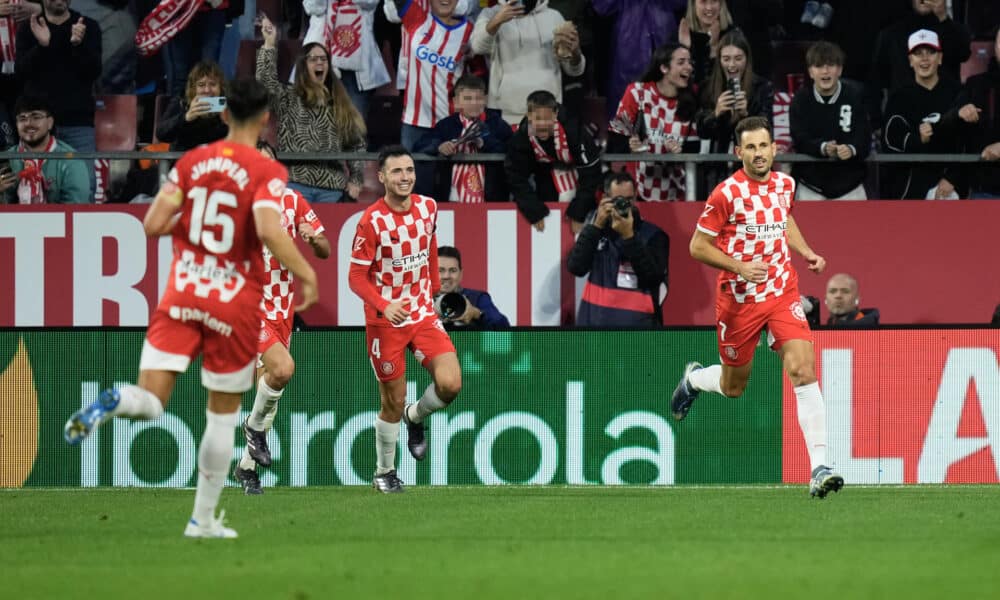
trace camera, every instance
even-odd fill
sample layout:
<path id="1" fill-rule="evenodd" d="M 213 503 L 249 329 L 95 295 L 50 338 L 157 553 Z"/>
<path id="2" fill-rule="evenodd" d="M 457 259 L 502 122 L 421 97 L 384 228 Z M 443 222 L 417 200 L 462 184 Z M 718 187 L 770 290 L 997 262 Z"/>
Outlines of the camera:
<path id="1" fill-rule="evenodd" d="M 741 91 L 740 79 L 734 77 L 728 80 L 729 89 L 733 95 L 738 95 Z"/>
<path id="2" fill-rule="evenodd" d="M 614 209 L 622 218 L 626 218 L 630 215 L 632 206 L 632 201 L 628 198 L 621 196 L 617 196 L 612 199 L 612 205 Z"/>
<path id="3" fill-rule="evenodd" d="M 451 292 L 438 296 L 435 300 L 435 310 L 443 320 L 450 321 L 460 317 L 467 311 L 467 299 L 461 293 L 455 292 Z"/>

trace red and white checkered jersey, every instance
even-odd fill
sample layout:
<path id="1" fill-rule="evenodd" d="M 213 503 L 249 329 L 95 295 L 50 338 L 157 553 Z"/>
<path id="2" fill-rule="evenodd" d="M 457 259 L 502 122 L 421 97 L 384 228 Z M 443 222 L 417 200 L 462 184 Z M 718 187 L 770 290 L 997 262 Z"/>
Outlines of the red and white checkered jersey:
<path id="1" fill-rule="evenodd" d="M 431 13 L 427 0 L 412 0 L 400 13 L 408 45 L 400 58 L 406 61 L 404 104 L 402 122 L 413 126 L 432 127 L 440 120 L 452 114 L 451 93 L 455 81 L 462 74 L 473 26 L 465 17 L 459 17 L 456 24 L 447 26 Z"/>
<path id="2" fill-rule="evenodd" d="M 769 265 L 766 282 L 756 284 L 748 282 L 739 275 L 723 270 L 719 276 L 720 288 L 741 303 L 754 303 L 777 297 L 797 288 L 797 275 L 791 263 L 786 231 L 795 192 L 795 179 L 781 172 L 773 172 L 765 184 L 751 179 L 741 169 L 714 188 L 697 223 L 697 229 L 716 238 L 716 246 L 732 258 L 745 262 L 762 261 Z"/>
<path id="3" fill-rule="evenodd" d="M 613 132 L 628 136 L 632 132 L 624 130 L 616 121 L 621 120 L 633 124 L 633 132 L 644 132 L 650 153 L 667 154 L 665 144 L 670 138 L 682 143 L 698 140 L 695 121 L 676 121 L 677 98 L 668 98 L 662 95 L 655 82 L 634 82 L 627 87 L 610 127 Z M 639 162 L 636 174 L 639 197 L 649 201 L 685 200 L 685 169 L 677 163 L 653 163 Z"/>
<path id="4" fill-rule="evenodd" d="M 436 254 L 436 236 L 437 202 L 429 197 L 412 194 L 410 210 L 404 213 L 393 211 L 382 197 L 364 212 L 356 230 L 351 257 L 352 263 L 369 267 L 368 275 L 380 297 L 390 302 L 401 301 L 409 311 L 409 318 L 398 326 L 410 325 L 426 318 L 436 318 L 432 296 L 432 252 Z M 384 325 L 390 324 L 375 307 L 365 302 L 366 323 Z"/>
<path id="5" fill-rule="evenodd" d="M 266 319 L 273 321 L 285 320 L 291 318 L 294 294 L 292 288 L 293 274 L 273 256 L 268 248 L 264 246 L 263 253 L 264 264 L 267 271 L 264 282 L 263 293 L 263 306 Z M 306 200 L 298 191 L 287 187 L 280 200 L 281 206 L 281 225 L 293 240 L 297 238 L 302 224 L 308 224 L 317 235 L 326 230 Z"/>
<path id="6" fill-rule="evenodd" d="M 264 275 L 262 245 L 257 235 L 253 214 L 254 209 L 262 206 L 280 211 L 279 200 L 285 189 L 287 171 L 282 165 L 260 154 L 255 148 L 223 140 L 191 150 L 181 157 L 169 174 L 166 186 L 179 190 L 183 198 L 178 219 L 172 230 L 173 242 L 173 261 L 168 292 L 184 293 L 228 303 L 245 287 L 260 291 Z"/>

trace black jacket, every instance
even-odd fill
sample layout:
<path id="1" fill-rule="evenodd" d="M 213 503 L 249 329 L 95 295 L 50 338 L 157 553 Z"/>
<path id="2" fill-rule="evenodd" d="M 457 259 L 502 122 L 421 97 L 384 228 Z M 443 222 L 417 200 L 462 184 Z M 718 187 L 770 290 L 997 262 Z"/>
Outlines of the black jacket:
<path id="1" fill-rule="evenodd" d="M 715 112 L 717 97 L 709 97 L 706 84 L 706 93 L 702 96 L 701 107 L 697 116 L 698 134 L 701 139 L 709 139 L 711 143 L 710 153 L 728 153 L 730 145 L 734 140 L 735 123 L 731 120 L 729 111 L 725 113 L 720 117 L 716 117 Z M 753 74 L 751 86 L 747 99 L 747 116 L 762 116 L 767 118 L 769 123 L 773 123 L 773 105 L 774 91 L 772 83 L 768 80 Z"/>
<path id="2" fill-rule="evenodd" d="M 958 117 L 958 109 L 967 102 L 967 97 L 960 84 L 943 76 L 934 88 L 929 90 L 913 82 L 892 93 L 886 106 L 883 140 L 887 153 L 961 153 L 968 130 L 967 124 Z M 965 178 L 961 169 L 946 164 L 914 163 L 886 169 L 888 177 L 883 177 L 883 199 L 925 199 L 927 193 L 943 177 L 954 185 L 960 196 L 965 196 Z M 928 143 L 924 144 L 920 138 L 919 127 L 924 121 L 932 123 L 934 132 Z"/>
<path id="3" fill-rule="evenodd" d="M 577 277 L 589 276 L 575 323 L 581 326 L 616 327 L 645 327 L 661 325 L 660 296 L 661 285 L 667 286 L 669 278 L 669 236 L 657 226 L 640 219 L 638 209 L 633 209 L 634 237 L 624 240 L 610 228 L 602 229 L 588 223 L 581 231 L 567 257 L 567 270 Z M 622 263 L 629 263 L 636 278 L 636 288 L 623 287 L 618 283 Z M 617 302 L 618 297 L 627 297 L 639 293 L 644 294 L 649 300 L 641 310 L 629 310 L 627 302 Z"/>
<path id="4" fill-rule="evenodd" d="M 840 315 L 831 315 L 828 319 L 826 325 L 834 328 L 857 329 L 874 328 L 879 326 L 879 322 L 880 314 L 878 308 L 864 308 Z"/>
<path id="5" fill-rule="evenodd" d="M 939 21 L 935 15 L 921 16 L 911 12 L 907 17 L 881 31 L 876 39 L 875 52 L 869 77 L 869 90 L 871 94 L 869 107 L 870 115 L 877 127 L 884 121 L 879 120 L 881 99 L 881 90 L 888 90 L 889 94 L 913 81 L 913 71 L 909 64 L 908 53 L 908 37 L 914 32 L 921 29 L 927 29 L 937 33 L 942 47 L 942 59 L 941 74 L 959 82 L 961 65 L 971 56 L 971 38 L 966 28 L 950 19 Z"/>
<path id="6" fill-rule="evenodd" d="M 446 141 L 459 138 L 463 130 L 460 117 L 457 113 L 439 121 L 434 127 L 420 138 L 414 147 L 414 151 L 435 156 L 439 154 L 439 146 Z M 480 153 L 505 153 L 510 139 L 513 134 L 511 127 L 503 120 L 501 111 L 487 108 L 482 137 L 483 143 Z M 485 167 L 485 200 L 490 201 L 507 201 L 509 194 L 504 176 L 502 164 L 497 162 L 486 162 Z M 449 161 L 437 162 L 435 196 L 440 201 L 448 201 L 450 196 L 452 167 L 456 164 Z"/>
<path id="7" fill-rule="evenodd" d="M 216 113 L 197 118 L 190 122 L 185 120 L 185 115 L 188 109 L 188 104 L 179 97 L 171 99 L 164 111 L 156 130 L 158 140 L 170 143 L 171 151 L 186 151 L 201 145 L 220 140 L 228 135 L 228 127 Z"/>
<path id="8" fill-rule="evenodd" d="M 101 29 L 97 22 L 70 9 L 68 19 L 60 25 L 48 24 L 52 39 L 47 47 L 39 45 L 27 22 L 20 25 L 16 35 L 16 63 L 15 70 L 23 82 L 23 94 L 45 97 L 51 105 L 56 126 L 94 126 L 95 99 L 93 89 L 101 73 L 102 63 Z M 75 46 L 70 42 L 71 28 L 82 17 L 87 30 L 80 44 Z"/>
<path id="9" fill-rule="evenodd" d="M 1000 65 L 995 60 L 988 72 L 969 78 L 966 83 L 966 90 L 970 101 L 981 110 L 979 123 L 972 128 L 973 132 L 967 151 L 981 153 L 986 146 L 1000 141 Z M 973 190 L 979 192 L 991 192 L 1000 197 L 1000 163 L 993 161 L 973 166 L 971 176 Z"/>
<path id="10" fill-rule="evenodd" d="M 544 202 L 558 202 L 558 193 L 552 180 L 553 163 L 542 163 L 537 161 L 529 138 L 527 118 L 525 118 L 509 142 L 505 164 L 505 169 L 513 198 L 523 216 L 531 223 L 537 223 L 550 213 Z M 601 183 L 600 150 L 589 133 L 582 128 L 572 126 L 573 120 L 567 120 L 561 113 L 558 118 L 564 128 L 574 164 L 568 165 L 576 168 L 578 179 L 576 195 L 565 212 L 574 221 L 583 222 L 596 203 L 596 193 Z M 550 137 L 542 146 L 550 156 L 555 154 L 553 141 Z"/>
<path id="11" fill-rule="evenodd" d="M 827 163 L 794 163 L 792 174 L 799 183 L 828 198 L 836 198 L 854 189 L 864 181 L 866 174 L 864 159 L 868 156 L 871 144 L 871 133 L 865 107 L 863 86 L 856 82 L 842 78 L 840 91 L 828 98 L 823 98 L 817 94 L 813 85 L 807 85 L 798 91 L 792 101 L 789 115 L 792 140 L 796 151 L 825 159 Z M 841 144 L 849 144 L 855 148 L 855 156 L 849 160 L 829 159 L 821 150 L 822 144 L 831 140 Z"/>

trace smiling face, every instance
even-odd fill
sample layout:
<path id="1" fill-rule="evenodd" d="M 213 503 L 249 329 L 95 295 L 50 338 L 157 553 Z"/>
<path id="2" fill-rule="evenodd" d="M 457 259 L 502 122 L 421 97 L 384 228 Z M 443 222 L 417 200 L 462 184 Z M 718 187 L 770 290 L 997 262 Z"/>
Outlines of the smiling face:
<path id="1" fill-rule="evenodd" d="M 547 140 L 552 136 L 557 117 L 557 113 L 554 109 L 547 107 L 533 107 L 528 111 L 526 116 L 529 124 L 529 133 L 540 140 Z"/>
<path id="2" fill-rule="evenodd" d="M 688 88 L 693 70 L 690 53 L 685 47 L 680 47 L 672 52 L 669 65 L 664 65 L 660 67 L 664 77 L 661 80 L 677 88 Z"/>
<path id="3" fill-rule="evenodd" d="M 722 69 L 727 79 L 741 79 L 746 69 L 747 60 L 746 53 L 740 48 L 736 46 L 725 46 L 719 50 L 719 58 Z"/>
<path id="4" fill-rule="evenodd" d="M 54 119 L 49 113 L 43 110 L 32 110 L 19 113 L 16 117 L 16 122 L 19 139 L 24 145 L 30 149 L 41 149 L 49 141 L 49 137 L 51 130 L 54 125 Z"/>
<path id="5" fill-rule="evenodd" d="M 918 81 L 930 81 L 936 78 L 942 62 L 941 53 L 932 47 L 928 46 L 919 46 L 912 51 L 909 55 L 909 63 L 915 74 Z"/>
<path id="6" fill-rule="evenodd" d="M 695 10 L 698 20 L 706 30 L 719 20 L 721 12 L 721 0 L 695 0 Z"/>
<path id="7" fill-rule="evenodd" d="M 825 304 L 832 315 L 840 315 L 849 313 L 857 307 L 859 302 L 857 282 L 851 277 L 844 274 L 837 274 L 830 279 L 827 285 Z"/>
<path id="8" fill-rule="evenodd" d="M 740 145 L 735 147 L 736 155 L 742 160 L 745 172 L 757 181 L 766 181 L 770 176 L 770 171 L 776 152 L 770 132 L 765 129 L 755 129 L 742 132 L 739 141 Z"/>
<path id="9" fill-rule="evenodd" d="M 329 71 L 329 59 L 326 53 L 321 46 L 315 45 L 309 49 L 305 59 L 306 64 L 310 81 L 321 86 L 325 84 L 326 78 Z"/>
<path id="10" fill-rule="evenodd" d="M 69 0 L 44 0 L 44 6 L 46 15 L 53 17 L 61 17 L 67 14 L 69 9 Z"/>
<path id="11" fill-rule="evenodd" d="M 452 17 L 456 8 L 457 0 L 430 0 L 431 9 L 434 15 L 441 19 L 447 19 Z"/>
<path id="12" fill-rule="evenodd" d="M 449 256 L 439 256 L 438 260 L 439 264 L 439 273 L 442 293 L 450 293 L 459 290 L 462 278 L 462 270 L 457 259 Z"/>
<path id="13" fill-rule="evenodd" d="M 385 186 L 386 196 L 392 196 L 399 201 L 408 197 L 411 192 L 415 183 L 415 173 L 414 160 L 409 156 L 403 155 L 401 156 L 391 156 L 387 158 L 383 167 L 378 173 L 379 181 Z"/>
<path id="14" fill-rule="evenodd" d="M 196 97 L 213 97 L 220 96 L 222 89 L 221 82 L 213 76 L 206 76 L 197 80 L 195 84 L 195 91 Z"/>
<path id="15" fill-rule="evenodd" d="M 836 88 L 842 73 L 842 65 L 826 64 L 825 65 L 811 66 L 808 67 L 808 73 L 819 93 L 824 96 L 829 96 L 833 94 Z"/>

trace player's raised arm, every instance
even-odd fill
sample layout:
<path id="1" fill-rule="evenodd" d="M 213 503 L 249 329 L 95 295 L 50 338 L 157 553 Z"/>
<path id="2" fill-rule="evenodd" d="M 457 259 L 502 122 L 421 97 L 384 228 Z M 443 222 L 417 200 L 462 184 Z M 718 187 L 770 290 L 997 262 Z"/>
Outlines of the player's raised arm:
<path id="1" fill-rule="evenodd" d="M 816 254 L 809 246 L 805 240 L 794 218 L 789 214 L 787 218 L 787 232 L 786 232 L 788 244 L 791 249 L 799 254 L 807 261 L 809 270 L 820 273 L 825 269 L 826 263 L 825 259 L 821 256 Z"/>
<path id="2" fill-rule="evenodd" d="M 271 252 L 294 276 L 300 283 L 301 302 L 295 307 L 295 311 L 304 311 L 316 303 L 319 299 L 316 273 L 296 247 L 293 241 L 281 226 L 279 212 L 269 205 L 259 205 L 253 209 L 254 220 L 258 236 Z"/>

